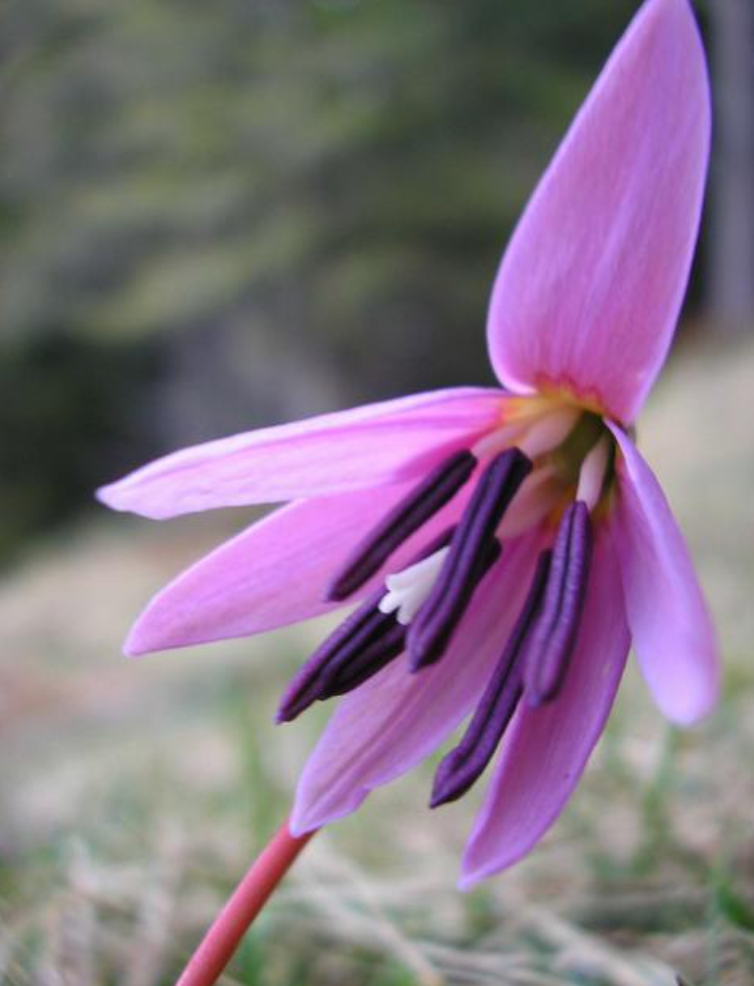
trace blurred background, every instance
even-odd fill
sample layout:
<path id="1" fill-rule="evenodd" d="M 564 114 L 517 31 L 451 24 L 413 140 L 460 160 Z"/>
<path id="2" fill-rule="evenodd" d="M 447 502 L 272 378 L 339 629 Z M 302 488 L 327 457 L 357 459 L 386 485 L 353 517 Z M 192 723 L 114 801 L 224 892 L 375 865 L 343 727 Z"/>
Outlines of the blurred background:
<path id="1" fill-rule="evenodd" d="M 636 0 L 470 0 L 456 4 L 407 0 L 5 0 L 0 11 L 0 981 L 16 984 L 168 984 L 248 859 L 284 814 L 295 778 L 323 718 L 276 732 L 269 722 L 281 684 L 324 629 L 310 626 L 256 640 L 125 663 L 119 656 L 121 638 L 145 600 L 169 577 L 251 518 L 242 510 L 159 525 L 108 515 L 91 498 L 94 487 L 167 450 L 231 432 L 436 386 L 493 382 L 482 335 L 490 283 L 512 226 L 576 108 L 636 8 Z M 632 673 L 589 779 L 540 854 L 488 888 L 463 898 L 452 889 L 456 863 L 474 804 L 424 815 L 427 775 L 373 798 L 361 814 L 322 838 L 245 946 L 228 983 L 460 983 L 672 985 L 677 969 L 692 983 L 749 984 L 754 978 L 754 843 L 750 840 L 754 741 L 754 508 L 754 7 L 749 0 L 701 0 L 696 6 L 712 63 L 716 129 L 706 216 L 685 313 L 670 365 L 639 427 L 643 447 L 663 480 L 697 557 L 726 650 L 728 692 L 722 711 L 703 729 L 683 735 L 665 729 Z"/>

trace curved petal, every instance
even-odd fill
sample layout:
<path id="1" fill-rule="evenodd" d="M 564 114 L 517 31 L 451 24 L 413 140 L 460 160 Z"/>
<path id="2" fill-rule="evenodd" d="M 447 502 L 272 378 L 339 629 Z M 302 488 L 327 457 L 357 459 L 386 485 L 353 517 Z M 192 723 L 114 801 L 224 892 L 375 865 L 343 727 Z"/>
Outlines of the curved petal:
<path id="1" fill-rule="evenodd" d="M 625 664 L 630 642 L 626 625 L 619 575 L 607 533 L 603 528 L 598 536 L 582 621 L 574 656 L 562 691 L 555 701 L 534 709 L 522 703 L 513 722 L 464 855 L 460 885 L 462 890 L 509 866 L 527 854 L 557 818 L 576 785 L 609 714 Z"/>
<path id="2" fill-rule="evenodd" d="M 657 703 L 664 714 L 674 722 L 685 725 L 695 722 L 709 712 L 717 700 L 719 688 L 719 661 L 714 629 L 684 540 L 658 481 L 629 438 L 617 427 L 608 423 L 623 453 L 617 463 L 619 489 L 611 524 L 611 531 L 620 567 L 628 619 L 639 664 Z"/>
<path id="3" fill-rule="evenodd" d="M 97 492 L 100 499 L 114 509 L 132 511 L 156 519 L 218 507 L 276 502 L 333 494 L 380 483 L 397 482 L 427 467 L 425 456 L 474 439 L 500 422 L 502 394 L 494 389 L 455 388 L 406 397 L 242 434 L 181 450 L 158 460 Z"/>
<path id="4" fill-rule="evenodd" d="M 474 705 L 505 642 L 523 598 L 536 558 L 537 536 L 527 535 L 508 545 L 491 578 L 482 585 L 446 654 L 437 664 L 412 675 L 404 659 L 397 660 L 341 702 L 306 765 L 300 780 L 291 821 L 291 831 L 299 835 L 356 810 L 370 791 L 403 774 L 429 755 L 457 726 Z"/>
<path id="5" fill-rule="evenodd" d="M 184 572 L 154 597 L 133 627 L 125 646 L 126 653 L 133 655 L 254 634 L 307 619 L 343 605 L 324 601 L 326 584 L 368 528 L 413 488 L 413 482 L 372 489 L 293 503 L 272 513 L 222 545 Z M 430 541 L 442 528 L 456 520 L 471 492 L 465 488 L 392 556 L 382 570 L 398 570 L 421 545 Z M 382 573 L 378 573 L 356 595 L 368 593 Z"/>
<path id="6" fill-rule="evenodd" d="M 709 86 L 703 51 L 688 0 L 646 0 L 611 57 L 530 201 L 503 259 L 492 294 L 488 324 L 488 343 L 493 364 L 501 381 L 516 392 L 550 386 L 567 388 L 619 421 L 634 419 L 664 360 L 675 326 L 686 285 L 699 222 L 709 151 L 710 121 Z"/>

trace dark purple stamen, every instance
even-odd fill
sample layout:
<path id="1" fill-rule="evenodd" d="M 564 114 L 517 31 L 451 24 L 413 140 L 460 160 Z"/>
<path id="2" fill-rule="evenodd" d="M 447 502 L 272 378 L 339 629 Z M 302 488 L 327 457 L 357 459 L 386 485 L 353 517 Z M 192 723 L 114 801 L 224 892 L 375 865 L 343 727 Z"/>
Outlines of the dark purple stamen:
<path id="1" fill-rule="evenodd" d="M 412 669 L 416 670 L 438 660 L 445 650 L 483 574 L 482 567 L 487 548 L 505 511 L 519 487 L 532 468 L 532 462 L 516 448 L 504 451 L 494 458 L 483 473 L 459 524 L 440 572 L 429 597 L 411 625 L 407 637 L 407 647 Z"/>
<path id="2" fill-rule="evenodd" d="M 333 658 L 324 669 L 319 680 L 320 693 L 316 696 L 320 701 L 347 693 L 365 682 L 404 651 L 407 627 L 396 622 L 394 614 L 381 614 L 383 627 L 387 624 L 387 631 L 381 630 L 365 643 L 366 634 L 352 638 Z M 488 547 L 480 574 L 481 579 L 499 558 L 502 550 L 500 543 L 495 538 Z M 424 551 L 423 557 L 434 552 Z"/>
<path id="3" fill-rule="evenodd" d="M 339 669 L 339 673 L 333 673 L 328 676 L 324 691 L 320 698 L 325 699 L 346 693 L 354 689 L 376 674 L 389 663 L 401 654 L 405 645 L 406 627 L 393 621 L 393 624 L 383 636 L 362 650 Z"/>
<path id="4" fill-rule="evenodd" d="M 278 722 L 292 721 L 322 695 L 323 686 L 331 665 L 358 652 L 383 636 L 394 622 L 390 616 L 381 613 L 377 607 L 385 592 L 383 586 L 368 597 L 363 604 L 345 619 L 315 651 L 295 675 L 285 692 L 279 706 L 276 718 Z"/>
<path id="5" fill-rule="evenodd" d="M 292 679 L 281 700 L 276 717 L 278 723 L 291 721 L 317 700 L 322 700 L 347 691 L 368 679 L 403 651 L 407 628 L 397 623 L 394 613 L 384 614 L 377 608 L 385 593 L 385 587 L 376 590 L 327 637 Z M 412 560 L 411 564 L 420 561 L 444 547 L 451 541 L 456 528 L 450 527 L 439 534 Z"/>
<path id="6" fill-rule="evenodd" d="M 540 555 L 526 600 L 509 640 L 460 743 L 444 757 L 436 771 L 430 803 L 432 808 L 457 799 L 468 790 L 483 772 L 493 755 L 515 711 L 523 690 L 521 658 L 522 647 L 541 601 L 550 563 L 551 552 L 547 551 Z"/>
<path id="7" fill-rule="evenodd" d="M 332 581 L 327 591 L 327 599 L 339 601 L 347 598 L 375 574 L 391 554 L 412 534 L 449 501 L 468 480 L 477 463 L 475 456 L 468 450 L 462 450 L 447 458 L 416 487 L 412 492 L 389 512 L 356 548 L 342 570 Z"/>
<path id="8" fill-rule="evenodd" d="M 555 698 L 559 692 L 572 655 L 579 627 L 587 587 L 592 551 L 592 528 L 589 510 L 585 502 L 577 501 L 566 509 L 560 523 L 553 548 L 552 559 L 540 610 L 527 637 L 524 658 L 524 689 L 528 705 L 537 706 Z"/>

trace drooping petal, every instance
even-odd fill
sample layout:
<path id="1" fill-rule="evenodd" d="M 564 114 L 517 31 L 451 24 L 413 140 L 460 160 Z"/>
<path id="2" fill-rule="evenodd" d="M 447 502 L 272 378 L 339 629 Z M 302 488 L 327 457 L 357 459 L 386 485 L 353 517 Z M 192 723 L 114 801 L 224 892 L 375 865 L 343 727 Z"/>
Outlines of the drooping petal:
<path id="1" fill-rule="evenodd" d="M 659 707 L 668 718 L 682 725 L 689 725 L 707 714 L 716 702 L 719 689 L 719 660 L 714 628 L 683 537 L 657 479 L 632 442 L 620 428 L 610 425 L 622 452 L 617 461 L 619 488 L 611 521 L 611 530 L 620 567 L 629 623 L 639 664 Z"/>
<path id="2" fill-rule="evenodd" d="M 503 259 L 492 294 L 488 325 L 488 341 L 492 362 L 502 382 L 516 392 L 545 386 L 566 387 L 623 422 L 633 421 L 665 358 L 682 302 L 698 228 L 708 158 L 710 127 L 709 88 L 703 51 L 688 0 L 647 0 L 619 43 L 531 199 Z"/>
<path id="3" fill-rule="evenodd" d="M 340 703 L 304 769 L 298 788 L 290 830 L 299 834 L 355 811 L 370 791 L 403 774 L 429 755 L 454 729 L 475 704 L 505 643 L 525 594 L 536 559 L 537 536 L 530 533 L 505 546 L 502 559 L 478 591 L 453 641 L 439 663 L 412 675 L 405 659 L 400 658 Z"/>
<path id="4" fill-rule="evenodd" d="M 176 578 L 153 598 L 132 629 L 125 647 L 127 654 L 138 654 L 254 634 L 307 619 L 343 604 L 325 602 L 328 580 L 366 530 L 407 493 L 413 484 L 405 483 L 293 503 L 270 514 L 210 553 Z M 463 491 L 396 552 L 381 570 L 395 571 L 437 532 L 458 517 L 470 493 Z M 379 572 L 356 595 L 366 594 L 374 585 Z"/>
<path id="5" fill-rule="evenodd" d="M 585 606 L 575 651 L 562 690 L 555 701 L 535 708 L 522 703 L 515 716 L 463 858 L 461 886 L 463 890 L 521 859 L 556 820 L 578 781 L 593 748 L 601 734 L 621 678 L 629 646 L 619 574 L 606 530 L 598 535 Z"/>
<path id="6" fill-rule="evenodd" d="M 381 483 L 397 482 L 425 469 L 435 453 L 470 442 L 500 422 L 503 395 L 495 389 L 455 388 L 406 397 L 242 434 L 181 450 L 158 460 L 97 492 L 100 499 L 114 509 L 132 511 L 156 519 L 218 507 L 274 502 L 328 495 Z"/>

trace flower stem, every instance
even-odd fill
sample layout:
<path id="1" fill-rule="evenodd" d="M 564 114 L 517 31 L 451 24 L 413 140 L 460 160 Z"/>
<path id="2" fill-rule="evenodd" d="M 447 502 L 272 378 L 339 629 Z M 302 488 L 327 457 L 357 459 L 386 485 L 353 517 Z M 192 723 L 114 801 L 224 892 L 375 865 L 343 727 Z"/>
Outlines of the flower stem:
<path id="1" fill-rule="evenodd" d="M 290 867 L 314 833 L 310 832 L 298 838 L 291 836 L 287 821 L 279 829 L 252 865 L 211 926 L 175 986 L 212 986 L 228 964 L 246 932 Z"/>

